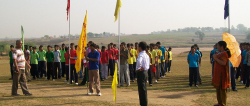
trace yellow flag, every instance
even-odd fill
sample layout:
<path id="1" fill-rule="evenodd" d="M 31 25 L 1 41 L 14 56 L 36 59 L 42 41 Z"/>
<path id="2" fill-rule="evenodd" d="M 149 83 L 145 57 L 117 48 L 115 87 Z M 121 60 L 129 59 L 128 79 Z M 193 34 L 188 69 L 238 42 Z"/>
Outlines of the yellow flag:
<path id="1" fill-rule="evenodd" d="M 117 77 L 117 63 L 115 63 L 115 70 L 112 84 L 113 93 L 114 97 L 113 99 L 115 102 L 116 96 L 116 90 L 118 82 Z"/>
<path id="2" fill-rule="evenodd" d="M 116 22 L 118 17 L 119 11 L 119 10 L 122 4 L 121 5 L 121 0 L 117 0 L 116 8 L 115 10 L 114 17 L 115 15 L 115 20 Z"/>
<path id="3" fill-rule="evenodd" d="M 75 64 L 76 72 L 79 72 L 81 69 L 81 59 L 84 58 L 85 46 L 86 48 L 87 42 L 87 10 L 86 12 L 85 19 L 83 25 L 82 30 L 78 44 L 76 52 L 77 54 L 77 59 Z"/>

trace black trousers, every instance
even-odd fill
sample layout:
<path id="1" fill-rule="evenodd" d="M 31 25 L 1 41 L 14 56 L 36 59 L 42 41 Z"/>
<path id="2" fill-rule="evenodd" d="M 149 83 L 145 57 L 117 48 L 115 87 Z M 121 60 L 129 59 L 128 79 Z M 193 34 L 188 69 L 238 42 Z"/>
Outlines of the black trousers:
<path id="1" fill-rule="evenodd" d="M 147 87 L 146 89 L 147 85 L 147 71 L 137 71 L 137 79 L 138 89 L 139 95 L 140 105 L 143 106 L 147 106 L 148 102 L 147 97 Z"/>
<path id="2" fill-rule="evenodd" d="M 40 78 L 44 77 L 43 76 L 44 74 L 45 78 L 47 76 L 46 73 L 46 61 L 38 61 L 38 71 L 40 75 Z"/>
<path id="3" fill-rule="evenodd" d="M 148 78 L 149 84 L 152 84 L 152 77 L 153 79 L 152 74 L 151 67 L 150 65 L 148 72 Z"/>
<path id="4" fill-rule="evenodd" d="M 240 64 L 238 68 L 237 66 L 236 78 L 238 81 L 239 76 L 241 76 L 241 66 Z"/>
<path id="5" fill-rule="evenodd" d="M 38 64 L 31 64 L 31 72 L 30 70 L 32 77 L 33 75 L 33 79 L 37 78 L 35 77 L 39 78 L 38 68 Z"/>
<path id="6" fill-rule="evenodd" d="M 61 62 L 62 72 L 62 76 L 63 78 L 66 72 L 65 69 L 65 62 Z"/>
<path id="7" fill-rule="evenodd" d="M 198 67 L 189 67 L 189 86 L 193 86 L 192 85 L 194 81 L 194 86 L 199 85 L 197 84 L 198 72 Z"/>
<path id="8" fill-rule="evenodd" d="M 171 67 L 172 60 L 169 60 L 168 65 L 168 72 L 172 71 L 171 70 L 170 71 Z"/>
<path id="9" fill-rule="evenodd" d="M 130 76 L 130 80 L 134 80 L 134 73 L 133 64 L 129 64 L 129 68 Z"/>
<path id="10" fill-rule="evenodd" d="M 76 73 L 75 64 L 70 64 L 70 69 L 71 67 L 70 72 L 70 77 L 71 75 L 70 80 L 70 82 L 71 84 L 74 79 L 76 84 L 77 82 L 78 84 L 78 73 Z M 73 73 L 74 73 L 74 74 L 73 75 Z"/>
<path id="11" fill-rule="evenodd" d="M 247 64 L 243 64 L 244 72 L 243 78 L 243 82 L 245 85 L 247 81 L 246 77 L 247 79 L 247 75 L 248 71 L 247 72 L 248 68 Z"/>
<path id="12" fill-rule="evenodd" d="M 54 73 L 54 78 L 57 79 L 57 74 L 59 79 L 60 77 L 61 79 L 60 68 L 60 62 L 54 62 L 54 68 L 53 75 Z M 57 70 L 58 70 L 58 71 L 57 72 Z"/>
<path id="13" fill-rule="evenodd" d="M 113 59 L 109 59 L 108 69 L 110 73 L 111 76 L 115 75 L 114 74 L 114 70 L 115 66 L 114 68 L 114 63 Z"/>
<path id="14" fill-rule="evenodd" d="M 10 67 L 11 77 L 13 80 L 13 70 L 14 72 L 13 67 L 13 63 L 10 63 Z"/>
<path id="15" fill-rule="evenodd" d="M 230 72 L 231 76 L 231 85 L 233 90 L 236 89 L 236 85 L 235 81 L 236 77 L 236 72 L 234 67 L 231 67 L 231 74 Z"/>
<path id="16" fill-rule="evenodd" d="M 245 73 L 246 81 L 246 87 L 249 87 L 250 81 L 249 77 L 250 71 L 250 66 L 247 66 L 247 68 L 244 73 Z"/>
<path id="17" fill-rule="evenodd" d="M 101 65 L 99 62 L 99 72 L 100 80 L 102 80 L 102 76 L 101 78 L 102 74 L 101 68 L 102 70 Z"/>
<path id="18" fill-rule="evenodd" d="M 134 74 L 134 78 L 137 78 L 136 71 L 136 62 L 133 62 L 133 66 Z"/>
<path id="19" fill-rule="evenodd" d="M 68 81 L 69 79 L 69 65 L 65 65 L 66 80 Z M 63 68 L 63 67 L 62 66 L 62 68 Z"/>
<path id="20" fill-rule="evenodd" d="M 53 68 L 53 62 L 47 62 L 47 79 L 50 80 L 50 76 L 52 76 L 52 79 L 54 79 Z"/>

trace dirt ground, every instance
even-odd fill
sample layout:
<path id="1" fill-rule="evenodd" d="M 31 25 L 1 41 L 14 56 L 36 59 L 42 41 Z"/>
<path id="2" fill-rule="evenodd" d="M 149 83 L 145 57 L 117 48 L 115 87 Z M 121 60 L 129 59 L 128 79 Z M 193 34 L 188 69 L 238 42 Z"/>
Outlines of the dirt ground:
<path id="1" fill-rule="evenodd" d="M 86 86 L 84 87 L 73 87 L 52 86 L 36 85 L 32 85 L 28 84 L 29 90 L 33 93 L 32 97 L 37 98 L 35 97 L 55 98 L 68 99 L 89 100 L 102 101 L 109 102 L 113 103 L 113 98 L 112 89 L 110 88 L 101 89 L 102 94 L 103 95 L 99 97 L 95 95 L 89 96 L 87 95 L 87 91 Z M 162 105 L 167 106 L 165 105 L 177 106 L 175 105 L 182 106 L 196 105 L 192 102 L 196 100 L 200 97 L 200 94 L 189 91 L 171 92 L 156 90 L 148 90 L 148 99 L 149 104 L 154 105 Z M 138 90 L 124 89 L 119 89 L 118 87 L 117 94 L 117 103 L 133 103 L 138 104 L 139 102 Z M 0 90 L 1 93 L 6 93 L 10 94 L 11 90 L 11 83 L 1 83 Z M 9 98 L 14 98 L 9 95 L 7 96 L 0 97 L 0 98 L 4 99 Z M 18 94 L 22 94 L 21 88 L 19 86 Z"/>

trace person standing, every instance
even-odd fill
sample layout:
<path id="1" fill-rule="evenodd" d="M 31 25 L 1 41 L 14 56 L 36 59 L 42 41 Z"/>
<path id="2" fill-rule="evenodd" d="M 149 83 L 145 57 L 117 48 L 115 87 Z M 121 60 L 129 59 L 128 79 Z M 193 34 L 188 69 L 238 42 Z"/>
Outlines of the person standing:
<path id="1" fill-rule="evenodd" d="M 150 52 L 152 56 L 152 63 L 151 68 L 152 74 L 155 79 L 155 83 L 157 83 L 157 77 L 156 72 L 156 68 L 158 60 L 157 61 L 158 57 L 157 52 L 154 48 L 155 46 L 155 44 L 151 43 L 150 46 Z"/>
<path id="2" fill-rule="evenodd" d="M 169 47 L 168 52 L 168 58 L 169 56 L 168 63 L 168 72 L 170 73 L 171 72 L 172 58 L 172 47 Z"/>
<path id="3" fill-rule="evenodd" d="M 148 75 L 148 81 L 150 86 L 152 86 L 152 74 L 151 67 L 150 68 L 149 66 Z M 147 44 L 146 51 L 147 55 L 149 56 L 150 62 L 150 66 L 152 65 L 152 55 L 150 51 L 150 48 Z"/>
<path id="4" fill-rule="evenodd" d="M 47 47 L 48 52 L 46 52 L 47 67 L 47 80 L 50 80 L 50 76 L 52 76 L 52 80 L 55 81 L 53 70 L 54 57 L 54 53 L 50 50 L 53 48 L 49 45 Z"/>
<path id="5" fill-rule="evenodd" d="M 30 63 L 30 50 L 29 52 L 28 47 L 29 46 L 25 45 L 24 52 L 25 56 L 25 60 L 26 60 L 29 65 Z M 29 83 L 31 81 L 31 77 L 30 68 L 26 67 L 25 68 L 25 73 L 28 80 Z M 32 46 L 31 47 L 32 49 Z M 25 64 L 25 66 L 26 66 L 26 65 Z"/>
<path id="6" fill-rule="evenodd" d="M 156 63 L 158 63 L 156 67 L 156 71 L 157 81 L 158 79 L 158 82 L 161 77 L 161 57 L 162 55 L 161 50 L 158 49 L 158 45 L 156 43 L 155 48 L 156 49 L 158 56 L 158 62 Z"/>
<path id="7" fill-rule="evenodd" d="M 10 63 L 9 61 L 10 65 L 11 78 L 8 79 L 11 80 L 13 79 L 13 62 L 12 53 L 14 49 L 14 46 L 12 45 L 11 44 L 9 53 Z"/>
<path id="8" fill-rule="evenodd" d="M 36 51 L 36 47 L 32 47 L 33 49 L 33 51 L 30 55 L 31 60 L 30 58 L 31 62 L 30 61 L 31 66 L 31 71 L 33 78 L 34 81 L 37 77 L 37 80 L 39 80 L 38 65 L 38 60 L 39 56 L 37 52 Z"/>
<path id="9" fill-rule="evenodd" d="M 145 50 L 146 50 L 146 46 L 147 46 L 146 42 L 140 42 L 139 45 L 139 52 L 140 52 L 138 57 L 137 60 L 136 68 L 137 76 L 138 91 L 139 95 L 140 105 L 143 106 L 147 106 L 148 102 L 147 97 L 147 71 L 149 70 L 150 64 L 150 59 Z"/>
<path id="10" fill-rule="evenodd" d="M 230 70 L 231 74 L 230 72 L 231 78 L 231 86 L 233 91 L 237 91 L 235 80 L 236 80 L 236 68 L 234 67 L 233 66 L 231 62 L 229 60 L 230 66 L 231 72 Z"/>
<path id="11" fill-rule="evenodd" d="M 193 45 L 191 48 L 191 53 L 189 53 L 187 57 L 187 61 L 189 65 L 189 86 L 187 87 L 191 87 L 194 81 L 194 86 L 198 87 L 197 81 L 198 69 L 199 58 L 198 54 L 195 53 L 195 49 Z"/>
<path id="12" fill-rule="evenodd" d="M 120 59 L 120 78 L 121 76 L 120 81 L 121 79 L 120 84 L 120 86 L 123 86 L 124 84 L 124 75 L 125 77 L 125 78 L 127 86 L 128 88 L 130 85 L 130 80 L 128 71 L 127 67 L 128 69 L 128 61 L 127 61 L 129 54 L 129 52 L 126 48 L 125 50 L 126 43 L 124 42 L 121 43 Z"/>
<path id="13" fill-rule="evenodd" d="M 119 67 L 120 69 L 119 64 L 119 58 L 118 57 L 119 51 L 116 45 L 117 44 L 114 44 L 113 49 L 115 54 L 114 57 L 115 62 L 117 65 L 117 73 L 118 75 L 120 70 Z"/>
<path id="14" fill-rule="evenodd" d="M 58 49 L 58 45 L 55 45 L 54 58 L 54 68 L 53 72 L 54 74 L 54 78 L 57 79 L 57 78 L 61 79 L 60 68 L 60 64 L 61 54 L 59 50 Z"/>
<path id="15" fill-rule="evenodd" d="M 47 75 L 46 74 L 46 52 L 47 51 L 43 50 L 43 45 L 41 45 L 40 44 L 38 53 L 39 57 L 38 66 L 38 70 L 40 74 L 40 78 L 44 77 L 43 76 L 44 74 L 46 80 Z"/>
<path id="16" fill-rule="evenodd" d="M 201 72 L 200 68 L 201 70 L 201 60 L 202 56 L 200 51 L 198 49 L 198 45 L 196 44 L 194 44 L 195 50 L 196 48 L 196 52 L 199 56 L 199 60 L 198 69 L 198 80 L 199 84 L 202 84 L 201 75 L 200 70 Z"/>
<path id="17" fill-rule="evenodd" d="M 111 44 L 108 44 L 108 50 L 106 50 L 108 53 L 109 57 L 109 61 L 108 68 L 110 70 L 110 74 L 113 78 L 114 72 L 114 68 L 115 68 L 113 63 L 114 57 L 114 52 L 112 48 L 111 49 Z"/>
<path id="18" fill-rule="evenodd" d="M 160 70 L 162 74 L 161 73 L 161 77 L 164 77 L 165 73 L 165 51 L 166 53 L 165 47 L 161 46 L 161 43 L 159 42 L 155 43 L 158 44 L 158 49 L 161 50 L 162 55 L 160 59 L 161 63 L 161 67 L 160 65 L 161 69 L 162 70 Z"/>
<path id="19" fill-rule="evenodd" d="M 213 55 L 216 54 L 217 44 L 216 45 L 215 43 L 214 48 L 210 53 L 210 62 L 212 65 L 212 72 L 211 77 L 213 73 L 214 63 Z"/>
<path id="20" fill-rule="evenodd" d="M 65 64 L 66 60 L 64 56 L 64 55 L 66 52 L 65 48 L 65 44 L 63 42 L 62 47 L 60 51 L 61 55 L 61 63 L 62 71 L 62 75 L 60 76 L 64 77 L 65 73 Z"/>
<path id="21" fill-rule="evenodd" d="M 227 43 L 224 41 L 219 41 L 217 47 L 217 48 L 219 51 L 217 54 L 213 55 L 213 57 L 215 61 L 214 67 L 214 71 L 212 80 L 212 84 L 216 90 L 218 104 L 214 105 L 217 106 L 226 106 L 227 94 L 227 88 L 231 87 L 230 86 L 229 69 L 228 64 L 229 66 L 228 58 L 232 57 L 231 56 L 229 49 L 227 47 Z"/>
<path id="22" fill-rule="evenodd" d="M 250 49 L 248 46 L 248 43 L 245 43 L 244 47 L 245 45 L 245 49 L 242 54 L 242 58 L 244 59 L 243 62 L 243 70 L 244 70 L 241 76 L 243 77 L 243 82 L 242 80 L 243 84 L 246 84 L 247 81 L 246 78 L 247 80 L 246 76 L 247 72 L 247 68 L 246 55 L 247 53 Z"/>
<path id="23" fill-rule="evenodd" d="M 105 80 L 103 79 L 101 78 L 103 77 L 101 77 L 103 73 L 102 72 L 101 68 L 102 60 L 101 62 L 102 54 L 102 53 L 99 48 L 99 45 L 96 45 L 95 49 L 99 52 L 100 56 L 99 63 L 99 72 L 100 80 L 103 81 Z"/>
<path id="24" fill-rule="evenodd" d="M 67 84 L 72 84 L 73 80 L 75 80 L 75 85 L 78 85 L 78 73 L 76 73 L 75 65 L 77 57 L 76 51 L 74 47 L 74 43 L 71 43 L 70 46 L 70 55 L 68 56 L 70 59 L 70 82 Z M 66 53 L 69 54 L 69 52 Z"/>
<path id="25" fill-rule="evenodd" d="M 23 44 L 21 40 L 17 40 L 16 43 L 16 47 L 13 51 L 12 54 L 13 52 L 12 56 L 14 65 L 13 66 L 14 70 L 13 77 L 12 94 L 12 96 L 17 96 L 21 95 L 17 93 L 18 87 L 18 82 L 19 82 L 22 89 L 23 94 L 29 96 L 27 95 L 32 95 L 28 90 L 27 84 L 26 81 L 25 71 L 25 67 L 30 68 L 31 68 L 27 61 L 25 60 L 24 53 L 22 50 L 22 46 Z"/>
<path id="26" fill-rule="evenodd" d="M 99 52 L 95 50 L 95 46 L 96 46 L 95 44 L 91 44 L 90 47 L 91 51 L 86 58 L 87 61 L 89 61 L 89 91 L 91 91 L 87 94 L 90 95 L 94 94 L 93 91 L 94 91 L 93 86 L 95 82 L 96 87 L 96 90 L 97 96 L 101 96 L 100 85 L 99 70 L 99 64 L 100 54 Z"/>
<path id="27" fill-rule="evenodd" d="M 66 78 L 65 82 L 68 82 L 69 80 L 69 62 L 68 53 L 67 55 L 68 49 L 68 47 L 66 47 L 65 50 L 66 52 L 64 53 L 65 61 L 65 68 Z"/>
<path id="28" fill-rule="evenodd" d="M 109 58 L 108 53 L 105 49 L 107 48 L 104 46 L 102 46 L 101 61 L 102 61 L 101 66 L 102 70 L 101 68 L 102 74 L 103 75 L 99 77 L 101 77 L 102 80 L 103 78 L 103 80 L 108 78 L 108 62 Z"/>
<path id="29" fill-rule="evenodd" d="M 133 43 L 131 46 L 132 50 L 133 54 L 132 52 L 133 56 L 133 65 L 134 75 L 134 79 L 137 80 L 136 69 L 136 64 L 139 52 L 138 49 L 138 42 L 135 42 L 135 47 L 133 47 Z"/>
<path id="30" fill-rule="evenodd" d="M 245 88 L 249 88 L 250 80 L 249 78 L 250 76 L 249 77 L 250 71 L 250 44 L 248 43 L 246 47 L 247 48 L 247 52 L 246 55 L 245 60 L 247 63 L 247 67 L 245 71 L 244 70 L 245 80 L 245 84 L 246 82 Z"/>
<path id="31" fill-rule="evenodd" d="M 130 75 L 130 79 L 133 83 L 134 81 L 134 74 L 133 61 L 134 60 L 133 56 L 134 58 L 133 51 L 131 48 L 131 44 L 127 44 L 127 48 L 129 53 L 127 61 L 128 61 L 129 69 Z"/>

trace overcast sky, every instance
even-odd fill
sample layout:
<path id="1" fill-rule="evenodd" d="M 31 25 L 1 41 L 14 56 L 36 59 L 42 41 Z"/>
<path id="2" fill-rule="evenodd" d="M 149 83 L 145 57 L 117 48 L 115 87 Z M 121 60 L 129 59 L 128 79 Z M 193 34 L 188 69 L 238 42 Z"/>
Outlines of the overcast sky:
<path id="1" fill-rule="evenodd" d="M 156 31 L 188 27 L 205 27 L 209 26 L 214 27 L 227 27 L 227 21 L 224 21 L 224 8 L 225 0 L 122 0 L 121 15 L 121 33 L 130 34 L 145 34 Z M 66 10 L 67 0 L 0 0 L 0 38 L 9 37 L 17 37 L 21 36 L 21 24 L 24 28 L 25 37 L 41 37 L 47 34 L 51 36 L 68 34 L 69 25 L 67 19 Z M 71 34 L 80 34 L 86 11 L 88 9 L 88 32 L 100 33 L 107 32 L 117 33 L 118 27 L 118 23 L 113 21 L 115 20 L 114 13 L 116 4 L 116 0 L 71 0 Z M 235 26 L 240 23 L 244 24 L 245 26 L 250 27 L 250 20 L 249 10 L 250 0 L 230 0 L 230 5 L 231 25 Z"/>

